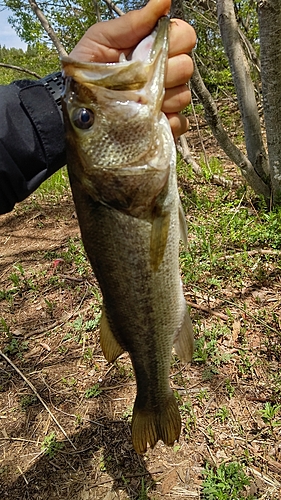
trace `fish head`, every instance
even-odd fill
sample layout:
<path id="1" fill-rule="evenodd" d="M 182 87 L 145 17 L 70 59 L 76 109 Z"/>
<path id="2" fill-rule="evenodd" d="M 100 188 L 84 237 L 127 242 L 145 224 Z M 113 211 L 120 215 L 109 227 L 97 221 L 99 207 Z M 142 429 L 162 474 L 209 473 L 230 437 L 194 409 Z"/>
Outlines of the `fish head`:
<path id="1" fill-rule="evenodd" d="M 68 146 L 77 160 L 70 168 L 72 175 L 76 176 L 94 200 L 109 203 L 117 197 L 112 185 L 118 185 L 118 198 L 122 197 L 121 205 L 131 206 L 131 198 L 135 197 L 133 184 L 141 185 L 140 174 L 149 174 L 143 178 L 145 185 L 152 182 L 148 178 L 154 177 L 152 196 L 154 200 L 167 180 L 171 153 L 171 135 L 168 123 L 161 111 L 164 92 L 164 82 L 168 48 L 169 19 L 164 17 L 159 20 L 155 30 L 139 44 L 128 59 L 123 56 L 118 63 L 87 63 L 75 61 L 68 57 L 62 57 L 62 66 L 65 82 L 62 98 Z M 134 205 L 139 202 L 135 200 Z"/>

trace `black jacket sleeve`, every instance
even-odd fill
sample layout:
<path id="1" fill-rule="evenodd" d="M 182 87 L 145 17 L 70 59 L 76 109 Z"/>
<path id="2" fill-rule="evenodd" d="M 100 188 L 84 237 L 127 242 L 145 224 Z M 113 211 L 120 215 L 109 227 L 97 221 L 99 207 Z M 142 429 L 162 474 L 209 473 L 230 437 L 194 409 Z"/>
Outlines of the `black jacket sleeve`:
<path id="1" fill-rule="evenodd" d="M 22 80 L 0 88 L 0 114 L 1 118 L 0 127 L 0 214 L 11 211 L 16 203 L 24 199 L 30 194 L 47 178 L 66 163 L 64 133 L 64 127 L 61 113 L 51 93 L 47 89 L 41 79 L 37 82 Z"/>

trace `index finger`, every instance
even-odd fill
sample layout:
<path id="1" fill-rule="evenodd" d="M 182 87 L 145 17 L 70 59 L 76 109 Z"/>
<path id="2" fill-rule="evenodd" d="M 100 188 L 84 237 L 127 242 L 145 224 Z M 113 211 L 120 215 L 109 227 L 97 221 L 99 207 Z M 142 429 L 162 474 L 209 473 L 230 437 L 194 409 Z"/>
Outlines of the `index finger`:
<path id="1" fill-rule="evenodd" d="M 169 58 L 183 53 L 189 54 L 195 46 L 196 42 L 196 35 L 195 31 L 191 25 L 180 19 L 172 19 L 170 24 L 169 47 Z"/>

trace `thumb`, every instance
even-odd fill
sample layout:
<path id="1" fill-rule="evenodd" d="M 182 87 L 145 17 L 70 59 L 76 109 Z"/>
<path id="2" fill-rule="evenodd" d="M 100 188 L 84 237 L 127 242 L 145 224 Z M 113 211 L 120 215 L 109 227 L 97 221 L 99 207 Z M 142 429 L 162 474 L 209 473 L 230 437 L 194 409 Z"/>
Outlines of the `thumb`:
<path id="1" fill-rule="evenodd" d="M 71 57 L 78 60 L 102 62 L 111 62 L 118 61 L 119 56 L 123 51 L 127 55 L 143 38 L 150 34 L 160 17 L 168 13 L 171 5 L 171 0 L 150 0 L 141 10 L 134 10 L 113 20 L 98 23 L 91 26 L 70 54 Z"/>
<path id="2" fill-rule="evenodd" d="M 129 12 L 126 16 L 131 24 L 132 29 L 135 33 L 136 38 L 135 42 L 137 43 L 144 37 L 149 34 L 155 26 L 157 22 L 160 17 L 168 14 L 171 6 L 171 0 L 150 0 L 141 10 L 137 11 L 136 10 Z"/>

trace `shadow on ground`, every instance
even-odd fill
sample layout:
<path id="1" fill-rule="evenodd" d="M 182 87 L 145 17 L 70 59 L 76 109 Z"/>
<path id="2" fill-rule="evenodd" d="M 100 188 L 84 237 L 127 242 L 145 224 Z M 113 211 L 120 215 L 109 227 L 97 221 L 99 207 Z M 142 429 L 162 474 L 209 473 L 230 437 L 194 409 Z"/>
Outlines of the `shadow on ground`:
<path id="1" fill-rule="evenodd" d="M 25 500 L 32 499 L 37 500 L 56 499 L 87 499 L 104 498 L 109 491 L 124 490 L 125 498 L 134 499 L 139 498 L 142 488 L 153 488 L 153 481 L 145 466 L 144 459 L 135 453 L 132 448 L 129 424 L 121 421 L 116 422 L 104 419 L 102 425 L 92 425 L 69 437 L 78 449 L 73 449 L 70 444 L 66 445 L 51 459 L 43 455 L 23 474 L 16 481 L 9 482 L 8 478 L 3 477 L 0 486 L 0 492 L 1 498 L 7 498 L 11 500 Z"/>

